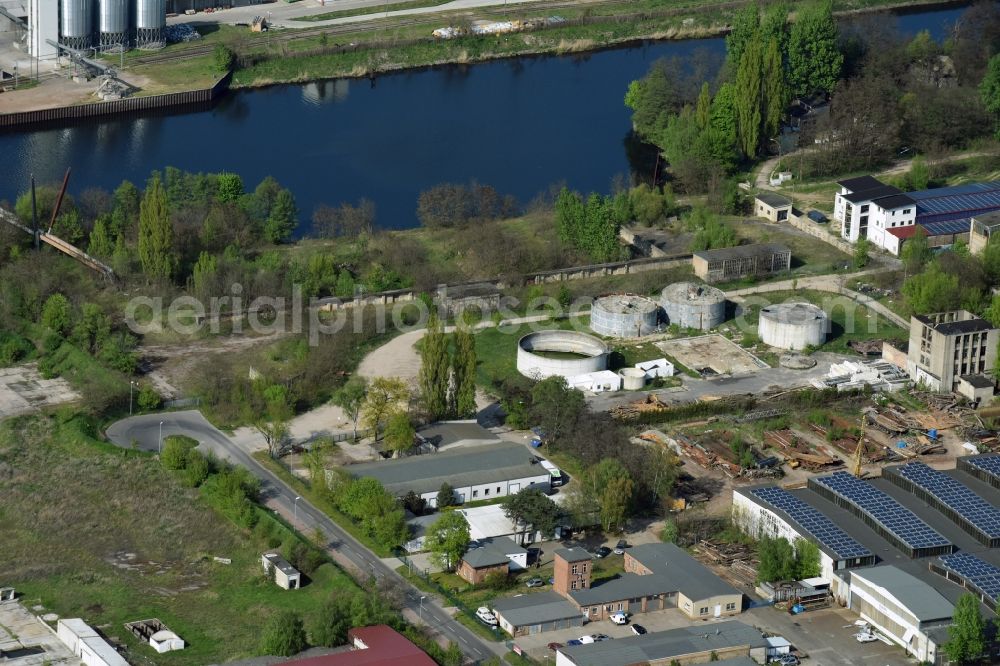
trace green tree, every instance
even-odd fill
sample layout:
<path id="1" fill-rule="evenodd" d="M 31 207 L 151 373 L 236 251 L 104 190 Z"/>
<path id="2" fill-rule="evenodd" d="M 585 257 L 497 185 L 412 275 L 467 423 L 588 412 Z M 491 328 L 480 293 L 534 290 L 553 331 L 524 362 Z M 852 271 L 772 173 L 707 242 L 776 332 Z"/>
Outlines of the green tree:
<path id="1" fill-rule="evenodd" d="M 986 650 L 986 624 L 981 614 L 979 599 L 973 594 L 965 593 L 957 601 L 952 618 L 953 624 L 948 627 L 949 641 L 943 646 L 950 662 L 958 664 L 972 663 L 981 659 Z"/>
<path id="2" fill-rule="evenodd" d="M 218 175 L 218 183 L 217 198 L 220 202 L 227 203 L 237 202 L 244 193 L 244 185 L 241 177 L 236 173 L 223 172 Z"/>
<path id="3" fill-rule="evenodd" d="M 462 325 L 458 327 L 454 335 L 455 349 L 452 361 L 452 375 L 454 383 L 454 400 L 455 406 L 454 413 L 459 419 L 474 416 L 476 412 L 476 372 L 477 360 L 474 337 L 472 331 L 466 326 Z"/>
<path id="4" fill-rule="evenodd" d="M 762 45 L 755 40 L 749 42 L 742 54 L 737 70 L 734 88 L 735 94 L 735 104 L 739 146 L 743 155 L 753 158 L 757 154 L 761 139 L 760 132 L 762 124 L 762 106 L 761 101 L 763 93 L 762 65 L 763 59 Z"/>
<path id="5" fill-rule="evenodd" d="M 796 19 L 791 28 L 788 49 L 789 77 L 793 95 L 804 96 L 819 92 L 831 92 L 840 77 L 844 58 L 837 45 L 838 33 L 832 10 L 832 0 L 816 0 L 797 5 Z"/>
<path id="6" fill-rule="evenodd" d="M 145 384 L 140 390 L 137 399 L 138 406 L 143 411 L 151 411 L 159 408 L 162 403 L 162 398 L 151 385 Z"/>
<path id="7" fill-rule="evenodd" d="M 854 267 L 860 269 L 865 267 L 869 260 L 869 252 L 871 248 L 871 242 L 866 238 L 860 238 L 856 241 L 853 257 L 853 261 Z"/>
<path id="8" fill-rule="evenodd" d="M 917 191 L 927 189 L 930 181 L 930 171 L 923 156 L 919 155 L 913 158 L 909 172 L 907 177 L 909 191 Z"/>
<path id="9" fill-rule="evenodd" d="M 267 655 L 273 655 L 289 657 L 301 652 L 307 645 L 305 629 L 301 617 L 292 610 L 283 610 L 272 616 L 264 627 L 261 638 L 260 652 Z"/>
<path id="10" fill-rule="evenodd" d="M 812 542 L 802 539 L 796 539 L 794 544 L 795 556 L 795 573 L 794 578 L 801 580 L 818 576 L 822 574 L 821 560 L 819 548 Z"/>
<path id="11" fill-rule="evenodd" d="M 297 225 L 298 210 L 292 193 L 286 189 L 282 189 L 278 194 L 269 216 L 265 224 L 265 237 L 270 243 L 278 244 L 286 242 L 290 237 Z"/>
<path id="12" fill-rule="evenodd" d="M 229 72 L 235 63 L 235 53 L 228 47 L 222 44 L 217 44 L 213 52 L 213 62 L 217 70 L 221 72 Z"/>
<path id="13" fill-rule="evenodd" d="M 737 69 L 742 61 L 743 56 L 749 45 L 759 40 L 761 22 L 759 5 L 755 2 L 745 5 L 735 12 L 730 31 L 726 38 L 727 62 L 732 70 Z"/>
<path id="14" fill-rule="evenodd" d="M 216 293 L 216 282 L 218 274 L 218 260 L 216 256 L 202 250 L 192 270 L 192 289 L 197 297 L 205 299 Z"/>
<path id="15" fill-rule="evenodd" d="M 124 234 L 134 238 L 135 226 L 138 222 L 142 196 L 139 190 L 132 182 L 125 180 L 118 186 L 113 194 L 112 222 L 109 229 L 110 235 L 116 238 Z"/>
<path id="16" fill-rule="evenodd" d="M 624 525 L 631 504 L 634 487 L 634 483 L 630 476 L 627 474 L 611 479 L 601 491 L 599 496 L 601 524 L 606 531 L 621 529 Z"/>
<path id="17" fill-rule="evenodd" d="M 416 432 L 407 413 L 403 411 L 399 411 L 388 417 L 385 430 L 384 442 L 396 457 L 413 449 Z"/>
<path id="18" fill-rule="evenodd" d="M 551 438 L 557 440 L 565 433 L 571 430 L 579 415 L 585 408 L 585 401 L 582 393 L 568 387 L 563 377 L 552 376 L 537 383 L 531 390 L 531 405 L 530 416 L 547 434 Z"/>
<path id="19" fill-rule="evenodd" d="M 367 391 L 367 380 L 359 375 L 352 375 L 342 387 L 335 392 L 332 398 L 332 402 L 343 410 L 345 415 L 351 420 L 353 429 L 353 437 L 356 441 L 358 437 L 358 421 Z"/>
<path id="20" fill-rule="evenodd" d="M 625 105 L 633 110 L 632 121 L 636 132 L 647 140 L 658 132 L 665 126 L 667 117 L 681 107 L 681 99 L 668 71 L 667 61 L 662 60 L 655 61 L 645 76 L 640 80 L 631 82 L 625 96 Z"/>
<path id="21" fill-rule="evenodd" d="M 73 342 L 82 349 L 93 355 L 98 353 L 108 339 L 111 333 L 111 320 L 101 309 L 98 305 L 91 303 L 86 303 L 81 306 L 81 313 L 73 327 L 72 336 Z"/>
<path id="22" fill-rule="evenodd" d="M 927 262 L 932 258 L 933 254 L 929 246 L 927 235 L 923 228 L 918 225 L 913 236 L 905 241 L 900 252 L 900 256 L 907 276 L 919 273 Z"/>
<path id="23" fill-rule="evenodd" d="M 995 118 L 1000 119 L 1000 52 L 991 58 L 988 63 L 986 72 L 980 84 L 979 89 L 981 98 L 985 107 Z M 998 122 L 996 134 L 1000 139 L 1000 123 Z"/>
<path id="24" fill-rule="evenodd" d="M 787 55 L 788 41 L 788 5 L 783 2 L 776 2 L 767 6 L 763 13 L 760 24 L 760 38 L 762 43 L 769 44 L 773 39 L 777 41 L 779 52 L 783 57 Z"/>
<path id="25" fill-rule="evenodd" d="M 768 44 L 764 53 L 762 79 L 762 104 L 763 138 L 768 139 L 777 136 L 782 118 L 788 103 L 788 99 L 783 58 L 778 40 L 774 37 Z"/>
<path id="26" fill-rule="evenodd" d="M 670 518 L 665 521 L 663 528 L 660 533 L 660 538 L 662 542 L 676 544 L 678 539 L 679 533 L 677 522 Z"/>
<path id="27" fill-rule="evenodd" d="M 439 510 L 448 507 L 457 505 L 457 500 L 454 489 L 451 485 L 444 481 L 441 486 L 437 495 L 436 502 L 436 506 Z"/>
<path id="28" fill-rule="evenodd" d="M 69 301 L 62 293 L 55 293 L 48 297 L 43 306 L 41 316 L 41 324 L 50 330 L 61 336 L 65 336 L 69 333 L 72 321 L 71 308 Z"/>
<path id="29" fill-rule="evenodd" d="M 419 375 L 419 382 L 424 405 L 431 419 L 438 420 L 448 412 L 448 394 L 450 382 L 450 371 L 449 336 L 445 333 L 443 325 L 436 314 L 432 313 L 429 318 L 427 328 L 420 345 L 421 365 Z"/>
<path id="30" fill-rule="evenodd" d="M 364 425 L 372 430 L 376 438 L 380 438 L 381 431 L 388 417 L 392 414 L 402 410 L 410 396 L 408 387 L 402 379 L 395 377 L 391 378 L 379 377 L 371 381 L 366 392 L 364 401 L 361 408 L 361 420 Z"/>
<path id="31" fill-rule="evenodd" d="M 167 209 L 167 200 L 160 179 L 157 177 L 152 179 L 142 199 L 139 214 L 139 230 L 138 251 L 142 269 L 147 277 L 155 281 L 166 281 L 170 279 L 176 265 L 176 258 L 173 252 L 173 227 Z"/>
<path id="32" fill-rule="evenodd" d="M 448 511 L 443 513 L 428 529 L 425 540 L 425 547 L 431 553 L 431 557 L 435 564 L 449 571 L 454 570 L 468 546 L 470 539 L 470 527 L 464 515 L 458 511 Z"/>
<path id="33" fill-rule="evenodd" d="M 962 292 L 958 276 L 944 272 L 937 261 L 931 261 L 922 272 L 909 276 L 902 286 L 902 292 L 910 309 L 916 314 L 926 314 L 954 309 L 955 305 L 961 302 Z"/>
<path id="34" fill-rule="evenodd" d="M 188 452 L 183 475 L 183 480 L 188 487 L 198 487 L 208 478 L 211 468 L 208 459 L 197 450 L 192 450 Z"/>
<path id="35" fill-rule="evenodd" d="M 788 540 L 783 537 L 773 538 L 765 536 L 758 541 L 758 556 L 759 560 L 758 573 L 758 580 L 762 582 L 773 582 L 794 579 L 796 575 L 796 565 L 794 548 Z"/>
<path id="36" fill-rule="evenodd" d="M 911 60 L 920 62 L 926 61 L 940 53 L 941 48 L 931 36 L 929 30 L 922 30 L 916 34 L 914 38 L 906 45 L 906 54 Z"/>
<path id="37" fill-rule="evenodd" d="M 711 109 L 711 97 L 708 82 L 706 81 L 702 85 L 697 102 L 695 116 L 698 129 L 704 131 L 709 125 Z"/>
<path id="38" fill-rule="evenodd" d="M 87 250 L 89 254 L 100 259 L 106 260 L 110 258 L 115 250 L 108 229 L 111 220 L 110 215 L 101 215 L 94 220 L 94 225 L 89 237 L 89 241 Z"/>
<path id="39" fill-rule="evenodd" d="M 163 467 L 170 470 L 182 470 L 186 468 L 191 453 L 197 445 L 197 441 L 185 436 L 177 436 L 175 435 L 164 438 L 160 455 L 160 462 Z"/>
<path id="40" fill-rule="evenodd" d="M 540 490 L 536 488 L 526 488 L 516 493 L 505 496 L 501 502 L 505 516 L 514 523 L 516 529 L 523 529 L 528 535 L 532 535 L 535 531 L 541 532 L 544 538 L 552 538 L 563 514 L 561 508 Z"/>

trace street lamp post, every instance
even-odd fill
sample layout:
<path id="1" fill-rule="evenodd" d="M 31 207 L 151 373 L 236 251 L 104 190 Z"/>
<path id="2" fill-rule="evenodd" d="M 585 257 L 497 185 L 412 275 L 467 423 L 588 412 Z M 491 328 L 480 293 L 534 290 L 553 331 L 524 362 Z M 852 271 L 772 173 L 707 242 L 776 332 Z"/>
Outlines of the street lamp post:
<path id="1" fill-rule="evenodd" d="M 162 426 L 164 422 L 160 420 L 159 425 L 158 450 L 158 455 L 162 455 Z"/>
<path id="2" fill-rule="evenodd" d="M 418 617 L 422 620 L 422 611 L 424 599 L 427 598 L 424 596 L 420 596 L 419 603 Z"/>
<path id="3" fill-rule="evenodd" d="M 297 496 L 294 498 L 293 505 L 293 513 L 294 519 L 297 523 L 297 503 L 301 498 L 301 496 Z"/>
<path id="4" fill-rule="evenodd" d="M 129 412 L 130 417 L 133 413 L 133 391 L 134 387 L 138 384 L 135 380 L 129 380 L 130 388 Z"/>

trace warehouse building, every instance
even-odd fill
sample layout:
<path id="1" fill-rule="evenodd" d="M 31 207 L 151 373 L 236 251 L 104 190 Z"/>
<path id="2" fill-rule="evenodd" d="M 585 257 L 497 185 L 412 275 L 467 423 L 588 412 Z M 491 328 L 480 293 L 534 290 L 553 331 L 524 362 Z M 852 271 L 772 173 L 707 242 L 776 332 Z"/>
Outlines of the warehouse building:
<path id="1" fill-rule="evenodd" d="M 792 212 L 792 202 L 788 199 L 782 196 L 772 192 L 761 192 L 755 196 L 754 207 L 755 213 L 758 217 L 762 217 L 772 222 L 780 222 L 787 221 Z"/>
<path id="2" fill-rule="evenodd" d="M 997 346 L 1000 341 L 1000 331 L 988 321 L 964 310 L 957 310 L 927 315 L 918 315 L 911 317 L 908 351 L 908 372 L 915 382 L 920 383 L 935 391 L 956 391 L 960 390 L 959 380 L 965 378 L 966 385 L 973 388 L 972 394 L 985 383 L 978 378 L 985 378 L 987 382 L 997 362 Z"/>
<path id="3" fill-rule="evenodd" d="M 387 625 L 374 625 L 366 627 L 354 627 L 349 629 L 347 633 L 349 649 L 339 648 L 337 652 L 331 654 L 282 662 L 277 666 L 394 666 L 402 663 L 408 666 L 435 666 L 436 662 L 416 645 Z"/>
<path id="4" fill-rule="evenodd" d="M 791 262 L 791 252 L 787 247 L 777 244 L 754 244 L 727 248 L 693 252 L 692 265 L 695 275 L 706 282 L 717 282 L 769 275 L 789 270 Z"/>
<path id="5" fill-rule="evenodd" d="M 892 641 L 900 645 L 912 656 L 920 662 L 936 663 L 940 647 L 934 638 L 951 623 L 954 606 L 930 585 L 894 566 L 879 566 L 852 572 L 851 576 L 848 606 Z"/>
<path id="6" fill-rule="evenodd" d="M 654 666 L 665 666 L 674 661 L 682 665 L 711 662 L 715 664 L 741 664 L 740 659 L 752 659 L 757 663 L 762 663 L 766 660 L 767 642 L 756 628 L 739 621 L 713 623 L 710 627 L 699 625 L 679 628 L 640 636 L 559 648 L 556 654 L 556 666 L 632 666 L 639 664 Z"/>
<path id="7" fill-rule="evenodd" d="M 550 472 L 540 465 L 524 445 L 513 442 L 502 442 L 494 445 L 455 448 L 438 453 L 347 466 L 345 470 L 353 476 L 376 478 L 393 496 L 402 497 L 412 491 L 425 500 L 430 507 L 437 507 L 437 495 L 443 483 L 451 485 L 458 503 L 503 497 L 531 487 L 549 490 L 551 479 Z"/>
<path id="8" fill-rule="evenodd" d="M 475 541 L 475 547 L 471 546 L 464 555 L 456 570 L 457 575 L 473 585 L 477 585 L 483 582 L 492 574 L 508 575 L 510 571 L 517 571 L 524 570 L 527 566 L 527 550 L 517 544 L 507 537 L 497 537 Z"/>
<path id="9" fill-rule="evenodd" d="M 71 651 L 78 662 L 86 666 L 129 666 L 128 662 L 93 628 L 83 620 L 78 618 L 59 619 L 57 623 L 57 634 L 59 638 Z"/>
<path id="10" fill-rule="evenodd" d="M 1000 210 L 975 216 L 971 220 L 969 242 L 969 250 L 971 254 L 978 255 L 983 251 L 995 232 L 1000 228 Z"/>
<path id="11" fill-rule="evenodd" d="M 583 626 L 585 618 L 576 606 L 552 590 L 544 592 L 518 595 L 513 597 L 497 599 L 492 605 L 492 609 L 497 618 L 499 626 L 511 636 L 533 635 L 544 632 Z"/>

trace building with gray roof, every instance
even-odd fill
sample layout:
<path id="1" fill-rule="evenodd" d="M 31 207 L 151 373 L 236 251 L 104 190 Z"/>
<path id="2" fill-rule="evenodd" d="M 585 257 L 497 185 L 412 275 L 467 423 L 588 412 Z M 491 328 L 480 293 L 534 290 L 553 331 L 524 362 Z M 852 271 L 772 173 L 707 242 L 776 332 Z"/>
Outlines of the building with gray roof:
<path id="1" fill-rule="evenodd" d="M 695 275 L 707 282 L 718 282 L 772 274 L 789 270 L 791 261 L 791 251 L 785 246 L 778 244 L 751 244 L 734 247 L 693 252 L 692 265 Z"/>
<path id="2" fill-rule="evenodd" d="M 557 651 L 556 666 L 631 666 L 636 664 L 665 665 L 674 660 L 684 663 L 699 663 L 711 661 L 713 652 L 719 660 L 742 658 L 751 658 L 763 663 L 766 655 L 767 642 L 755 628 L 739 621 L 728 621 L 718 623 L 685 627 L 634 637 L 577 646 L 563 647 Z"/>
<path id="3" fill-rule="evenodd" d="M 523 594 L 508 598 L 499 599 L 494 602 L 492 609 L 498 620 L 499 626 L 513 636 L 525 635 L 560 629 L 583 626 L 585 620 L 578 607 L 553 591 L 545 591 L 536 593 Z"/>
<path id="4" fill-rule="evenodd" d="M 483 539 L 471 544 L 464 555 L 456 571 L 457 575 L 471 583 L 478 584 L 484 581 L 487 576 L 494 573 L 501 573 L 506 575 L 512 570 L 524 570 L 527 566 L 527 550 L 505 536 Z"/>
<path id="5" fill-rule="evenodd" d="M 431 507 L 436 507 L 437 495 L 443 483 L 448 483 L 454 490 L 458 503 L 503 497 L 533 486 L 547 491 L 550 486 L 550 472 L 536 462 L 535 456 L 523 445 L 512 441 L 482 446 L 461 447 L 436 453 L 348 466 L 344 469 L 353 476 L 375 478 L 392 494 L 401 497 L 412 491 L 426 500 Z"/>

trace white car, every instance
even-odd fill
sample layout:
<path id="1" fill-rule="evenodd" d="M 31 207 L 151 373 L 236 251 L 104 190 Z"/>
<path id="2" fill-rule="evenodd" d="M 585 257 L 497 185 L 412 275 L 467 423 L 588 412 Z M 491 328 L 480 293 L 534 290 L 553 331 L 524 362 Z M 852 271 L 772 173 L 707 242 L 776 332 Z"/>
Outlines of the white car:
<path id="1" fill-rule="evenodd" d="M 612 614 L 609 618 L 614 624 L 619 625 L 624 625 L 628 623 L 628 614 L 624 612 L 619 612 Z"/>
<path id="2" fill-rule="evenodd" d="M 478 608 L 476 612 L 476 617 L 484 623 L 491 626 L 495 626 L 498 624 L 498 620 L 488 607 L 483 606 Z"/>
<path id="3" fill-rule="evenodd" d="M 579 642 L 582 644 L 591 644 L 595 642 L 595 637 L 592 635 L 586 635 L 578 638 Z"/>
<path id="4" fill-rule="evenodd" d="M 865 643 L 874 642 L 878 640 L 877 636 L 870 632 L 860 632 L 855 635 L 856 640 L 860 643 Z"/>

